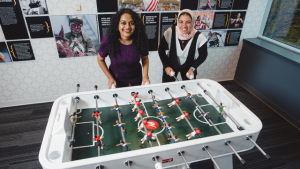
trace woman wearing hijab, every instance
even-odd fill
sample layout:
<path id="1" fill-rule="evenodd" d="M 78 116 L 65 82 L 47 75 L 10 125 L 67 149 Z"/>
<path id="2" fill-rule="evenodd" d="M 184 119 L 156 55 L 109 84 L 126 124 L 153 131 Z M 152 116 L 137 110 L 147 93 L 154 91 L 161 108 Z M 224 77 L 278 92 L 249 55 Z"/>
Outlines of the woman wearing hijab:
<path id="1" fill-rule="evenodd" d="M 182 80 L 187 80 L 191 79 L 197 75 L 197 67 L 201 65 L 205 60 L 207 56 L 207 46 L 206 42 L 207 40 L 203 34 L 194 29 L 195 17 L 194 13 L 190 9 L 185 9 L 179 12 L 177 21 L 177 25 L 167 29 L 164 33 L 159 46 L 158 52 L 163 65 L 163 73 L 162 82 L 170 82 L 175 81 L 173 74 L 175 71 L 175 78 L 179 71 L 181 74 Z M 167 54 L 166 55 L 166 50 L 169 50 Z"/>

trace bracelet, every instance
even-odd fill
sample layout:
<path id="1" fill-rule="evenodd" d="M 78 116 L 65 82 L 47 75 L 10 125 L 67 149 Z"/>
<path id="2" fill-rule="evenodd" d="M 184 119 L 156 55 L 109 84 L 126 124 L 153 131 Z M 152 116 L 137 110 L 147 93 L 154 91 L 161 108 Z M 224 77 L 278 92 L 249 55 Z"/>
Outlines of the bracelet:
<path id="1" fill-rule="evenodd" d="M 146 78 L 145 77 L 149 79 L 149 76 L 145 76 L 142 78 Z"/>

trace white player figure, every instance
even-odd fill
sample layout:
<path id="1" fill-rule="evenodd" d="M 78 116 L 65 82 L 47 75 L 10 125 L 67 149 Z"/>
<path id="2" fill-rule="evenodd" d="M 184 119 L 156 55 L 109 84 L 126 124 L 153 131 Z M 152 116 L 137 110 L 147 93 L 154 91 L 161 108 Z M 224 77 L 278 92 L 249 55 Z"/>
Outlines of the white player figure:
<path id="1" fill-rule="evenodd" d="M 186 134 L 187 140 L 188 140 L 192 138 L 193 137 L 197 138 L 197 139 L 201 137 L 200 135 L 203 130 L 204 129 L 200 129 L 200 131 L 198 128 L 194 127 L 195 131 L 194 131 L 191 133 L 187 135 Z"/>
<path id="2" fill-rule="evenodd" d="M 162 106 L 161 107 L 159 103 L 156 104 L 153 104 L 155 105 L 151 107 L 153 108 L 157 108 L 158 111 L 164 108 Z"/>
<path id="3" fill-rule="evenodd" d="M 123 151 L 126 152 L 126 151 L 130 151 L 130 148 L 129 150 L 128 145 L 132 144 L 128 142 L 126 143 L 125 144 L 123 140 L 120 140 L 120 144 L 115 145 L 118 146 L 122 146 L 123 147 Z"/>
<path id="4" fill-rule="evenodd" d="M 140 132 L 145 126 L 148 122 L 148 119 L 143 119 L 143 121 L 139 127 L 138 128 L 138 132 Z"/>
<path id="5" fill-rule="evenodd" d="M 184 114 L 176 118 L 177 123 L 178 122 L 183 119 L 186 118 L 190 119 L 189 116 L 191 114 L 189 111 L 188 114 L 185 110 L 184 112 L 183 110 Z"/>
<path id="6" fill-rule="evenodd" d="M 174 135 L 173 138 L 168 138 L 168 140 L 172 140 L 174 144 L 175 143 L 177 143 L 180 139 L 182 142 L 182 139 L 178 138 L 177 135 Z"/>
<path id="7" fill-rule="evenodd" d="M 161 127 L 166 128 L 169 136 L 171 139 L 171 133 L 170 132 L 172 128 L 176 128 L 175 127 L 170 125 L 170 123 L 168 123 L 168 124 Z"/>
<path id="8" fill-rule="evenodd" d="M 143 110 L 140 110 L 135 118 L 134 117 L 135 123 L 140 117 L 142 120 L 142 115 L 146 115 L 148 114 L 144 114 Z"/>
<path id="9" fill-rule="evenodd" d="M 141 100 L 137 101 L 136 100 L 134 107 L 132 108 L 132 112 L 136 112 L 134 111 L 140 108 L 138 107 L 142 104 L 140 104 Z"/>
<path id="10" fill-rule="evenodd" d="M 197 117 L 200 118 L 202 116 L 209 121 L 209 118 L 212 122 L 213 120 L 208 114 L 211 112 L 202 113 L 201 111 L 201 115 Z"/>
<path id="11" fill-rule="evenodd" d="M 179 101 L 181 101 L 181 99 L 173 98 L 171 99 L 174 100 L 170 103 L 168 105 L 169 108 L 176 104 L 177 102 L 178 106 L 179 104 L 180 106 Z"/>
<path id="12" fill-rule="evenodd" d="M 147 131 L 147 132 L 144 137 L 140 140 L 142 145 L 143 145 L 146 140 L 149 142 L 153 140 L 155 140 L 155 136 L 152 135 L 153 131 L 154 130 L 150 131 Z"/>
<path id="13" fill-rule="evenodd" d="M 152 96 L 153 97 L 148 99 L 152 99 L 152 100 L 155 105 L 155 102 L 159 100 L 159 99 L 154 96 L 156 95 L 152 95 Z"/>

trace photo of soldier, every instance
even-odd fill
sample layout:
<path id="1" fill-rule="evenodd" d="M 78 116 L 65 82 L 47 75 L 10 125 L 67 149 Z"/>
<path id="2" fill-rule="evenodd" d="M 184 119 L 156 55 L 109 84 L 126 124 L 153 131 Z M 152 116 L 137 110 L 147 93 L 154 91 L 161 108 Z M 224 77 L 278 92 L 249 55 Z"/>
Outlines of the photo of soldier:
<path id="1" fill-rule="evenodd" d="M 207 46 L 210 47 L 223 47 L 224 45 L 225 40 L 226 36 L 226 31 L 217 31 L 211 30 L 213 31 L 205 31 L 201 32 L 207 39 Z"/>
<path id="2" fill-rule="evenodd" d="M 98 49 L 99 43 L 98 38 L 98 34 L 96 20 L 96 15 L 71 15 L 69 16 L 51 16 L 51 20 L 56 40 L 56 44 L 58 49 L 59 57 L 70 57 L 91 56 L 95 56 L 97 52 L 96 49 Z M 66 52 L 70 50 L 72 52 Z"/>
<path id="3" fill-rule="evenodd" d="M 195 12 L 196 19 L 194 28 L 197 30 L 210 30 L 212 27 L 214 16 L 213 12 Z"/>
<path id="4" fill-rule="evenodd" d="M 24 14 L 27 15 L 37 15 L 48 14 L 48 10 L 47 8 L 46 1 L 44 0 L 20 0 L 21 7 L 23 11 Z"/>
<path id="5" fill-rule="evenodd" d="M 11 59 L 8 52 L 5 42 L 0 42 L 0 63 L 11 62 Z"/>

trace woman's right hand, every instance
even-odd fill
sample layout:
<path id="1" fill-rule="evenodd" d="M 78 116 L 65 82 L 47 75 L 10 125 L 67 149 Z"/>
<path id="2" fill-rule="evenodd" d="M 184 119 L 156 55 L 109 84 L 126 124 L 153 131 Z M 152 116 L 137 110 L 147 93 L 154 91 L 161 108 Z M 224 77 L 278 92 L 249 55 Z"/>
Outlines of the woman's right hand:
<path id="1" fill-rule="evenodd" d="M 108 83 L 110 90 L 112 88 L 112 84 L 114 84 L 116 88 L 117 85 L 116 82 L 113 78 L 109 78 L 111 79 L 108 79 Z"/>
<path id="2" fill-rule="evenodd" d="M 174 72 L 175 73 L 173 69 L 170 67 L 166 67 L 165 70 L 166 74 L 170 76 L 171 77 L 175 76 L 174 75 L 173 76 L 171 72 Z"/>

